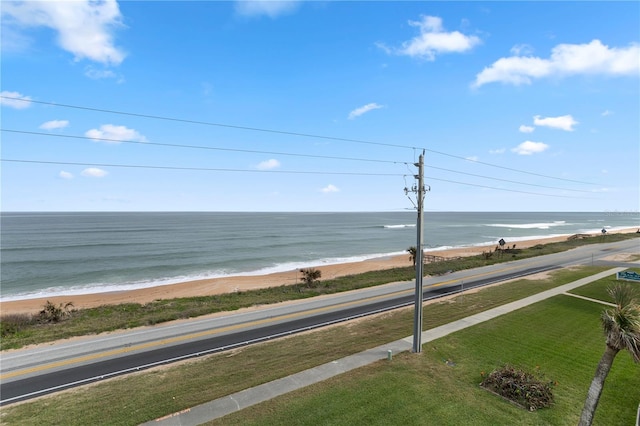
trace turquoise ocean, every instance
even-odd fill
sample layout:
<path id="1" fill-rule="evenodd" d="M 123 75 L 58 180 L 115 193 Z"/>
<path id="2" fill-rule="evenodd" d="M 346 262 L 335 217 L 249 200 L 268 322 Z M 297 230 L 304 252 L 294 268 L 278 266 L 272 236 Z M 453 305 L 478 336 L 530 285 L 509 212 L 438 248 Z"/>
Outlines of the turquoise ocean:
<path id="1" fill-rule="evenodd" d="M 2 213 L 0 220 L 0 300 L 4 301 L 44 297 L 136 289 L 199 279 L 240 275 L 258 275 L 323 265 L 358 261 L 406 253 L 406 248 L 416 245 L 416 212 L 332 213 L 146 212 Z M 508 244 L 527 239 L 615 230 L 625 228 L 640 228 L 640 212 L 608 212 L 426 212 L 424 216 L 424 241 L 426 250 L 478 245 L 495 245 L 502 237 Z"/>

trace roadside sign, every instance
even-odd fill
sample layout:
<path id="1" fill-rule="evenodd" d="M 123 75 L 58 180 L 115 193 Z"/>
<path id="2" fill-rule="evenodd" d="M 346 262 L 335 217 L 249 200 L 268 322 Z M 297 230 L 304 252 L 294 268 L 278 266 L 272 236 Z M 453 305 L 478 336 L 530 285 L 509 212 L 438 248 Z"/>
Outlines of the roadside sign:
<path id="1" fill-rule="evenodd" d="M 637 272 L 631 271 L 624 271 L 620 272 L 617 272 L 616 277 L 617 280 L 622 280 L 629 281 L 640 282 L 640 276 Z"/>

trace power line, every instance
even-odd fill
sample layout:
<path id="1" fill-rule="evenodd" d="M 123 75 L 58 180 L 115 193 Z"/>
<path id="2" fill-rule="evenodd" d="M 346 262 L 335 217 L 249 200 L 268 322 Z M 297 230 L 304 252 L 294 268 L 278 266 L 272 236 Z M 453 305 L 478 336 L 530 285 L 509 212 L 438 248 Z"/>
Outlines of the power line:
<path id="1" fill-rule="evenodd" d="M 225 148 L 196 145 L 152 142 L 144 142 L 138 141 L 103 138 L 73 135 L 52 134 L 48 133 L 8 129 L 0 129 L 0 131 L 13 133 L 53 137 L 88 140 L 97 141 L 119 143 L 158 146 L 179 148 L 198 149 L 231 152 L 277 155 L 312 158 L 321 159 L 343 160 L 352 161 L 370 162 L 394 164 L 407 164 L 407 162 L 349 157 L 330 156 L 269 151 L 253 150 L 234 148 Z"/>
<path id="2" fill-rule="evenodd" d="M 399 148 L 417 150 L 421 150 L 461 160 L 467 161 L 486 166 L 529 175 L 568 182 L 591 185 L 597 185 L 594 183 L 564 178 L 546 175 L 539 173 L 527 171 L 475 160 L 470 160 L 464 157 L 426 148 L 405 145 L 375 142 L 356 139 L 344 138 L 278 130 L 226 124 L 161 116 L 128 112 L 58 103 L 11 97 L 0 95 L 0 98 L 67 108 L 98 112 L 160 120 L 227 128 L 250 131 L 320 139 L 354 143 Z"/>
<path id="3" fill-rule="evenodd" d="M 0 131 L 21 134 L 74 139 L 76 139 L 120 143 L 146 145 L 179 148 L 198 149 L 231 152 L 251 153 L 290 156 L 323 159 L 341 160 L 395 164 L 410 164 L 406 162 L 388 160 L 370 159 L 350 157 L 329 156 L 269 151 L 252 150 L 233 148 L 225 148 L 196 145 L 150 142 L 91 137 L 85 136 L 53 134 L 48 133 L 8 129 L 0 129 Z M 520 185 L 576 192 L 590 192 L 588 191 L 536 184 L 487 176 L 454 170 L 425 164 L 429 168 L 459 174 L 497 181 L 511 183 Z"/>
<path id="4" fill-rule="evenodd" d="M 1 98 L 61 107 L 75 109 L 114 114 L 132 116 L 160 120 L 186 123 L 243 130 L 277 134 L 301 137 L 305 137 L 337 141 L 348 142 L 372 145 L 411 149 L 416 147 L 352 139 L 311 134 L 296 132 L 260 128 L 220 123 L 176 118 L 170 117 L 120 111 L 81 106 L 18 98 L 8 97 L 0 95 Z"/>
<path id="5" fill-rule="evenodd" d="M 400 177 L 406 177 L 406 174 L 382 173 L 346 172 L 297 171 L 245 169 L 217 168 L 191 167 L 165 166 L 145 165 L 123 164 L 115 164 L 83 162 L 46 161 L 40 160 L 13 159 L 2 158 L 0 161 L 4 162 L 38 164 L 82 166 L 146 169 L 173 170 L 194 171 L 257 173 L 296 174 L 335 175 L 362 176 L 368 176 L 387 177 L 391 176 Z M 433 180 L 451 183 L 460 185 L 477 187 L 501 191 L 520 193 L 539 196 L 544 196 L 566 198 L 586 198 L 561 195 L 548 194 L 517 190 L 449 180 L 426 176 L 424 177 Z"/>
<path id="6" fill-rule="evenodd" d="M 550 189 L 556 189 L 575 192 L 582 192 L 587 193 L 590 191 L 549 186 L 530 183 L 522 182 L 511 180 L 498 178 L 487 176 L 470 173 L 448 169 L 430 165 L 425 164 L 424 166 L 428 168 L 439 170 L 476 177 L 498 181 L 517 184 L 538 187 Z"/>
<path id="7" fill-rule="evenodd" d="M 464 157 L 446 153 L 425 148 L 425 152 L 426 151 L 453 158 L 464 160 L 483 165 L 502 169 L 535 176 L 576 183 L 591 185 L 598 185 L 594 183 L 564 178 L 550 176 L 533 172 L 526 171 L 508 167 L 504 166 L 501 166 L 490 163 L 483 162 L 478 160 L 471 160 Z"/>
<path id="8" fill-rule="evenodd" d="M 231 172 L 266 173 L 289 174 L 304 174 L 327 175 L 341 175 L 364 176 L 393 176 L 400 177 L 404 174 L 394 173 L 343 172 L 303 171 L 244 169 L 220 168 L 189 167 L 169 166 L 142 165 L 126 164 L 112 164 L 102 163 L 80 162 L 51 161 L 16 159 L 6 159 L 2 158 L 0 161 L 5 162 L 40 164 L 61 165 L 82 166 L 105 167 L 127 168 L 148 169 L 173 170 L 196 171 Z"/>
<path id="9" fill-rule="evenodd" d="M 477 184 L 456 181 L 437 178 L 428 176 L 424 176 L 425 178 L 438 181 L 463 185 L 496 190 L 535 195 L 563 198 L 586 199 L 591 199 L 587 197 L 581 197 L 562 195 L 544 194 L 533 192 L 494 187 Z"/>

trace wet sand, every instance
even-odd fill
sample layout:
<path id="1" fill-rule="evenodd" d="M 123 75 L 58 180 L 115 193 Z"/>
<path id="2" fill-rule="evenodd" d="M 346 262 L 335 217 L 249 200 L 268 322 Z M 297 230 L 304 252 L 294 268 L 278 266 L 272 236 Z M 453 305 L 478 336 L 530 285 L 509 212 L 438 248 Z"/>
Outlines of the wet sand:
<path id="1" fill-rule="evenodd" d="M 37 313 L 48 300 L 56 304 L 72 302 L 76 309 L 89 308 L 104 305 L 126 303 L 137 303 L 144 304 L 160 299 L 169 299 L 183 297 L 205 296 L 219 294 L 292 284 L 300 281 L 301 275 L 298 270 L 258 276 L 243 276 L 207 279 L 127 291 L 99 293 L 80 295 L 39 298 L 15 301 L 0 302 L 0 315 L 19 313 Z M 411 266 L 412 264 L 408 253 L 405 255 L 373 259 L 359 262 L 321 266 L 315 268 L 321 270 L 323 280 L 341 276 L 357 274 L 370 271 Z M 427 251 L 426 255 L 449 257 L 459 257 L 476 255 L 486 251 L 494 250 L 494 245 L 465 247 L 439 251 Z M 556 237 L 515 242 L 517 248 L 527 248 L 538 244 L 565 241 L 567 236 Z M 616 232 L 635 232 L 637 229 L 627 229 Z M 514 244 L 507 241 L 507 246 Z"/>

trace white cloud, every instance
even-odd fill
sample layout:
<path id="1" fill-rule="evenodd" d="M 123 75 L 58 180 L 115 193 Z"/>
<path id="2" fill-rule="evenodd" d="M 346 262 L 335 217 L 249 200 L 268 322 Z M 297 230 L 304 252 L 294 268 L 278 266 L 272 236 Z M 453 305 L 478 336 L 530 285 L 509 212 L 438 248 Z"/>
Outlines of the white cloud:
<path id="1" fill-rule="evenodd" d="M 476 156 L 469 156 L 465 158 L 466 160 L 476 162 L 480 159 Z"/>
<path id="2" fill-rule="evenodd" d="M 420 34 L 410 40 L 403 42 L 400 48 L 390 48 L 381 43 L 376 44 L 388 53 L 392 53 L 425 59 L 431 61 L 435 60 L 436 55 L 446 53 L 457 53 L 466 52 L 482 42 L 478 37 L 465 35 L 458 31 L 448 32 L 444 31 L 441 17 L 421 15 L 421 21 L 408 21 L 409 25 L 419 28 Z"/>
<path id="3" fill-rule="evenodd" d="M 275 159 L 270 159 L 259 163 L 256 167 L 259 170 L 271 170 L 277 168 L 281 165 L 279 161 Z"/>
<path id="4" fill-rule="evenodd" d="M 61 129 L 66 127 L 69 125 L 69 121 L 65 120 L 51 120 L 40 125 L 39 127 L 40 129 L 49 130 Z"/>
<path id="5" fill-rule="evenodd" d="M 377 109 L 383 108 L 383 106 L 376 103 L 370 103 L 355 109 L 350 112 L 348 116 L 348 119 L 352 120 L 370 111 Z"/>
<path id="6" fill-rule="evenodd" d="M 73 174 L 69 172 L 65 171 L 60 171 L 59 173 L 59 177 L 63 179 L 69 180 L 74 178 Z"/>
<path id="7" fill-rule="evenodd" d="M 567 115 L 555 117 L 542 117 L 537 114 L 534 118 L 534 125 L 539 126 L 548 127 L 568 131 L 572 131 L 575 129 L 572 127 L 579 123 L 570 115 Z"/>
<path id="8" fill-rule="evenodd" d="M 501 58 L 476 75 L 476 79 L 471 87 L 477 87 L 494 82 L 499 82 L 516 85 L 531 84 L 532 79 L 553 76 L 560 76 L 584 74 L 598 74 L 614 76 L 629 75 L 637 75 L 640 71 L 640 45 L 633 43 L 624 48 L 608 47 L 596 39 L 587 44 L 559 44 L 552 49 L 550 58 L 546 59 L 530 56 L 514 56 Z"/>
<path id="9" fill-rule="evenodd" d="M 532 133 L 535 129 L 535 128 L 531 126 L 522 125 L 519 127 L 519 131 L 523 133 Z"/>
<path id="10" fill-rule="evenodd" d="M 0 94 L 0 104 L 9 107 L 16 109 L 23 109 L 28 108 L 31 104 L 31 99 L 29 96 L 25 96 L 18 92 L 6 91 L 2 91 Z M 8 99 L 10 98 L 18 98 L 16 99 Z"/>
<path id="11" fill-rule="evenodd" d="M 607 110 L 603 111 L 600 115 L 604 117 L 605 116 L 613 115 L 613 111 Z"/>
<path id="12" fill-rule="evenodd" d="M 500 149 L 490 150 L 489 153 L 492 154 L 502 154 L 506 152 L 506 149 L 504 148 L 498 148 Z"/>
<path id="13" fill-rule="evenodd" d="M 117 74 L 110 70 L 99 70 L 91 66 L 85 67 L 85 76 L 95 80 L 111 78 L 117 78 Z"/>
<path id="14" fill-rule="evenodd" d="M 551 74 L 551 64 L 547 61 L 539 58 L 527 57 L 512 57 L 508 58 L 502 58 L 495 62 L 490 68 L 486 68 L 476 76 L 476 80 L 472 86 L 478 87 L 484 84 L 495 82 L 509 83 L 515 85 L 525 84 L 530 84 L 531 80 L 530 77 L 540 78 Z"/>
<path id="15" fill-rule="evenodd" d="M 321 192 L 326 193 L 333 193 L 341 191 L 338 188 L 332 184 L 330 184 L 325 187 L 321 189 Z"/>
<path id="16" fill-rule="evenodd" d="M 113 34 L 115 29 L 122 26 L 122 17 L 116 0 L 104 0 L 100 1 L 84 0 L 72 1 L 41 1 L 3 2 L 3 26 L 9 26 L 14 32 L 23 27 L 45 27 L 50 28 L 57 32 L 57 41 L 61 48 L 73 54 L 76 60 L 87 59 L 105 64 L 118 65 L 124 60 L 125 53 L 113 44 Z"/>
<path id="17" fill-rule="evenodd" d="M 81 173 L 82 176 L 89 177 L 100 178 L 105 177 L 108 173 L 108 172 L 102 169 L 96 168 L 85 168 Z"/>
<path id="18" fill-rule="evenodd" d="M 603 187 L 599 188 L 593 189 L 590 191 L 593 193 L 606 193 L 615 191 L 611 188 Z"/>
<path id="19" fill-rule="evenodd" d="M 256 16 L 265 15 L 271 18 L 275 18 L 282 15 L 290 13 L 296 10 L 299 4 L 298 0 L 237 0 L 235 3 L 235 7 L 236 13 L 245 16 Z"/>
<path id="20" fill-rule="evenodd" d="M 85 131 L 85 136 L 95 140 L 102 141 L 109 143 L 118 143 L 122 141 L 130 141 L 147 142 L 147 138 L 134 129 L 130 129 L 124 126 L 118 126 L 110 124 L 105 124 L 100 127 L 100 129 L 92 129 L 86 132 Z"/>
<path id="21" fill-rule="evenodd" d="M 542 152 L 550 147 L 546 144 L 541 142 L 525 141 L 516 147 L 511 149 L 511 151 L 516 153 L 520 155 L 530 155 Z"/>

